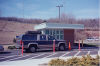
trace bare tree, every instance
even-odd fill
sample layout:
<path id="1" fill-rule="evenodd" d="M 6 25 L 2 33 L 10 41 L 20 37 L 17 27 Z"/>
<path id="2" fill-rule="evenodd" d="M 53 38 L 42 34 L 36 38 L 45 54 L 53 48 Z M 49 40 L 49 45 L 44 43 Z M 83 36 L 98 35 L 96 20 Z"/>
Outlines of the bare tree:
<path id="1" fill-rule="evenodd" d="M 69 14 L 63 13 L 62 13 L 60 17 L 60 22 L 59 22 L 59 18 L 58 17 L 56 18 L 52 18 L 48 19 L 48 22 L 52 22 L 62 23 L 71 24 L 75 24 L 76 22 L 76 20 L 74 16 Z"/>

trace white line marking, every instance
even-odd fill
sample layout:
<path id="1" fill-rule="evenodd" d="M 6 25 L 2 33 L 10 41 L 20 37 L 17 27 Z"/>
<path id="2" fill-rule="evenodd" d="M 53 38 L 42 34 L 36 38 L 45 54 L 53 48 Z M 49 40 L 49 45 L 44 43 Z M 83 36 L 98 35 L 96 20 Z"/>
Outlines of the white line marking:
<path id="1" fill-rule="evenodd" d="M 68 52 L 64 54 L 59 57 L 62 57 L 70 53 L 71 52 Z"/>
<path id="2" fill-rule="evenodd" d="M 15 60 L 25 57 L 30 56 L 32 54 L 28 55 L 27 55 L 19 57 L 13 59 L 5 60 L 8 61 Z"/>
<path id="3" fill-rule="evenodd" d="M 44 55 L 46 53 L 41 54 L 30 58 L 27 59 L 32 59 L 36 57 Z"/>
<path id="4" fill-rule="evenodd" d="M 4 57 L 6 56 L 0 56 L 0 58 Z"/>
<path id="5" fill-rule="evenodd" d="M 88 54 L 89 56 L 90 52 L 89 50 L 87 54 Z"/>
<path id="6" fill-rule="evenodd" d="M 79 51 L 73 56 L 77 56 L 81 51 Z"/>
<path id="7" fill-rule="evenodd" d="M 54 55 L 58 53 L 54 53 L 50 55 L 43 58 L 46 58 Z"/>
<path id="8" fill-rule="evenodd" d="M 100 57 L 100 51 L 99 49 L 98 54 Z"/>
<path id="9" fill-rule="evenodd" d="M 22 56 L 20 55 L 11 55 L 13 56 L 3 57 L 5 58 L 0 58 L 0 60 L 3 59 L 10 58 L 16 56 Z"/>

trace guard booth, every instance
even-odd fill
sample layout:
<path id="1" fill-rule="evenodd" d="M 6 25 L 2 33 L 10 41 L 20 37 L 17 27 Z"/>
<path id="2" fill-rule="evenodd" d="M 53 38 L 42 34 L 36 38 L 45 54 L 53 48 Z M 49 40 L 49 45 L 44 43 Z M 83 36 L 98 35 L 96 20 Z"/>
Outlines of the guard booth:
<path id="1" fill-rule="evenodd" d="M 66 40 L 67 44 L 70 42 L 71 43 L 71 47 L 73 47 L 74 41 L 74 30 L 77 29 L 84 29 L 84 25 L 80 24 L 68 24 L 54 23 L 41 23 L 41 24 L 34 26 L 34 30 L 39 31 L 43 32 L 42 33 L 42 34 L 46 34 L 54 36 L 56 39 L 61 40 Z"/>

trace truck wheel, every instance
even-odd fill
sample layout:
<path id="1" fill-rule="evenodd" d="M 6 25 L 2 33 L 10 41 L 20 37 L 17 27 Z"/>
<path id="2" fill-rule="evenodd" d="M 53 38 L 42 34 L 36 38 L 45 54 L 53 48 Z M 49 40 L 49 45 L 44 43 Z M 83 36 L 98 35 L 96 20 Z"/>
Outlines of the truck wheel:
<path id="1" fill-rule="evenodd" d="M 64 51 L 65 49 L 65 45 L 60 45 L 59 48 L 60 51 Z"/>
<path id="2" fill-rule="evenodd" d="M 36 48 L 33 46 L 32 45 L 29 49 L 31 50 L 29 51 L 33 53 L 36 52 Z"/>

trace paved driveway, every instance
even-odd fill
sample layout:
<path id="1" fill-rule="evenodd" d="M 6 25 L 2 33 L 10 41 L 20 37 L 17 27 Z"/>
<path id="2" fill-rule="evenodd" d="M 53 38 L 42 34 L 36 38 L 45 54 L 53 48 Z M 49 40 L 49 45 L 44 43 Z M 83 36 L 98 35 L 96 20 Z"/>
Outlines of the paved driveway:
<path id="1" fill-rule="evenodd" d="M 81 56 L 89 54 L 92 55 L 97 55 L 99 50 L 99 48 L 88 48 L 90 47 L 82 49 L 81 50 L 80 52 L 78 49 L 74 49 L 70 51 L 56 51 L 55 53 L 51 51 L 53 50 L 38 50 L 38 52 L 34 53 L 24 53 L 22 57 L 21 50 L 17 49 L 13 50 L 9 50 L 2 53 L 0 53 L 0 62 L 5 61 L 13 61 L 20 60 L 31 59 L 35 59 L 48 58 L 53 58 L 66 57 L 77 56 Z"/>

